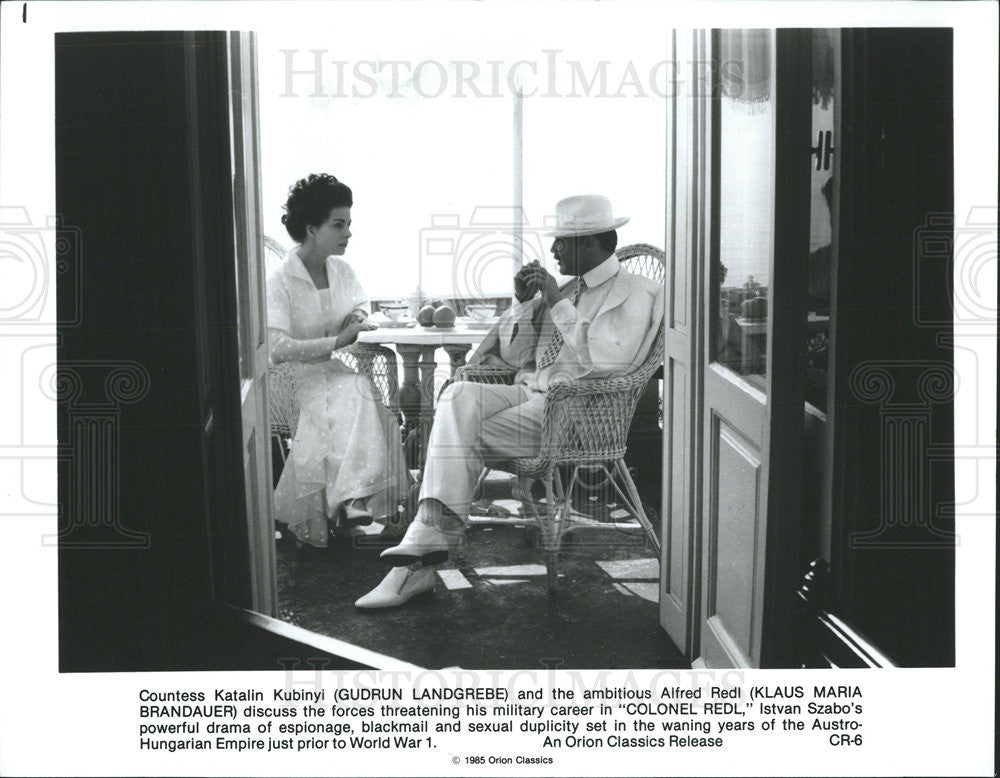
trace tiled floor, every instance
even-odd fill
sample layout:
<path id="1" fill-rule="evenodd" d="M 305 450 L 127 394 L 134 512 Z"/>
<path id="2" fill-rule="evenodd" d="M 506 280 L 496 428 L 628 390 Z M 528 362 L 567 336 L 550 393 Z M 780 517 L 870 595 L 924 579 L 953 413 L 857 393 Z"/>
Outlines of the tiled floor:
<path id="1" fill-rule="evenodd" d="M 559 592 L 548 593 L 543 555 L 525 529 L 507 525 L 470 527 L 460 559 L 438 570 L 438 589 L 398 609 L 365 613 L 354 609 L 353 601 L 374 587 L 389 568 L 377 558 L 382 547 L 341 541 L 326 549 L 299 549 L 286 539 L 278 543 L 278 580 L 281 617 L 299 626 L 428 668 L 459 667 L 480 669 L 543 668 L 684 668 L 689 666 L 658 623 L 657 589 L 658 563 L 642 535 L 603 529 L 573 535 L 560 554 Z M 516 511 L 518 503 L 504 502 Z"/>

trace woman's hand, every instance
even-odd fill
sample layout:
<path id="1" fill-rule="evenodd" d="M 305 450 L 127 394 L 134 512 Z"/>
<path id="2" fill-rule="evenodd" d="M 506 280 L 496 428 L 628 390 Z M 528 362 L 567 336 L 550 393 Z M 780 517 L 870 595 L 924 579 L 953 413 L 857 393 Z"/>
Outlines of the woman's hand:
<path id="1" fill-rule="evenodd" d="M 345 317 L 340 328 L 342 330 L 346 329 L 352 322 L 363 323 L 367 320 L 367 315 L 355 309 Z"/>
<path id="2" fill-rule="evenodd" d="M 359 333 L 363 331 L 370 331 L 378 329 L 378 325 L 365 321 L 363 317 L 352 314 L 345 319 L 345 326 L 336 337 L 335 349 L 343 348 L 355 342 Z"/>

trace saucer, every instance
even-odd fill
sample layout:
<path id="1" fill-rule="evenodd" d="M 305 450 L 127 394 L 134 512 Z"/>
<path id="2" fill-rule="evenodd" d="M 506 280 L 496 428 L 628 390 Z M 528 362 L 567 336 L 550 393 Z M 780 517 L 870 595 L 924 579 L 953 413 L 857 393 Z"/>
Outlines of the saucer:
<path id="1" fill-rule="evenodd" d="M 408 328 L 416 326 L 417 322 L 414 320 L 393 320 L 385 319 L 387 320 L 374 322 L 374 323 L 378 324 L 379 328 Z"/>
<path id="2" fill-rule="evenodd" d="M 464 328 L 473 330 L 490 329 L 496 324 L 500 317 L 498 316 L 493 316 L 485 320 L 478 320 L 468 317 L 459 319 L 458 322 Z"/>

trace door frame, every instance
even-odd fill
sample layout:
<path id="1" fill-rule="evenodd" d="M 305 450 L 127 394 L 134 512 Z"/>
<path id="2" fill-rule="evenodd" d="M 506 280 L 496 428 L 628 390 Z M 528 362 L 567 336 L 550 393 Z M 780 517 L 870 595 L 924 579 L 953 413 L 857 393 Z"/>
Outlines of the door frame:
<path id="1" fill-rule="evenodd" d="M 266 320 L 266 295 L 264 281 L 264 239 L 261 214 L 258 94 L 256 35 L 252 32 L 230 32 L 227 39 L 228 65 L 228 95 L 230 111 L 236 290 L 238 306 L 237 326 L 240 356 L 240 402 L 242 422 L 242 450 L 245 479 L 251 608 L 262 614 L 274 617 L 278 611 L 274 524 L 267 380 L 269 353 Z"/>
<path id="2" fill-rule="evenodd" d="M 760 663 L 762 667 L 792 667 L 797 660 L 795 594 L 804 568 L 801 557 L 802 485 L 802 460 L 800 455 L 804 439 L 804 414 L 805 356 L 810 229 L 812 140 L 812 29 L 777 29 L 776 34 L 775 220 L 774 273 L 771 279 L 772 299 L 784 302 L 771 308 L 772 335 L 769 339 L 769 390 L 770 422 L 767 429 L 769 462 L 781 464 L 771 468 L 768 501 L 769 526 L 765 556 L 765 582 Z M 774 391 L 776 385 L 785 388 L 780 397 Z"/>
<path id="3" fill-rule="evenodd" d="M 705 128 L 709 117 L 707 94 L 701 91 L 704 83 L 698 76 L 699 63 L 707 62 L 710 49 L 709 30 L 700 29 L 687 32 L 673 30 L 671 41 L 673 60 L 686 66 L 680 82 L 692 84 L 690 95 L 677 90 L 667 100 L 666 240 L 667 264 L 664 319 L 665 325 L 663 399 L 664 403 L 661 571 L 659 603 L 661 625 L 685 656 L 695 657 L 700 654 L 702 467 L 702 402 L 704 327 L 702 277 L 707 260 L 709 188 L 712 162 Z"/>

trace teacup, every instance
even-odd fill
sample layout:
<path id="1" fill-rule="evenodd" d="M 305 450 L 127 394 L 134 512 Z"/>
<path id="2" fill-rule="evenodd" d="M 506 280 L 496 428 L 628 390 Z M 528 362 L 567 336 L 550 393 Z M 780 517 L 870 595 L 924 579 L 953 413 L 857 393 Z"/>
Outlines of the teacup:
<path id="1" fill-rule="evenodd" d="M 391 321 L 397 321 L 403 318 L 407 312 L 409 306 L 404 302 L 388 302 L 379 304 L 381 310 Z"/>
<path id="2" fill-rule="evenodd" d="M 479 322 L 483 322 L 494 316 L 497 306 L 493 303 L 470 303 L 465 306 L 466 314 L 475 321 Z"/>

